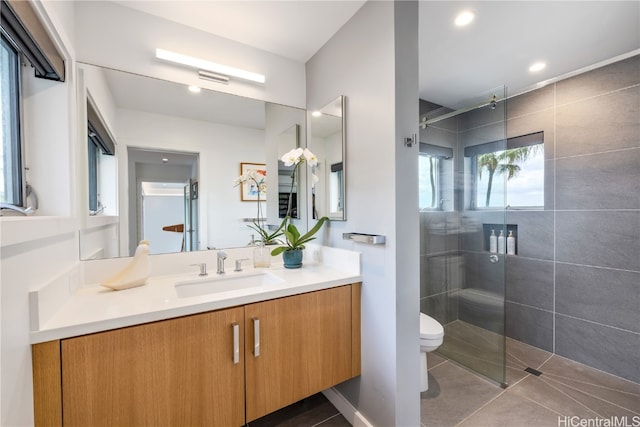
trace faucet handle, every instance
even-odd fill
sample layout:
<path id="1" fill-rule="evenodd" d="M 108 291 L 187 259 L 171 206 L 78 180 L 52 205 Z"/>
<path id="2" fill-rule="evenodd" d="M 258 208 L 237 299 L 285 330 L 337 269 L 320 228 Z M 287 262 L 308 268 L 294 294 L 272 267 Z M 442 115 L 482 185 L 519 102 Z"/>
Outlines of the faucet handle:
<path id="1" fill-rule="evenodd" d="M 242 262 L 245 261 L 249 261 L 249 258 L 244 258 L 240 259 L 237 259 L 235 262 L 235 267 L 234 271 L 237 272 L 241 272 L 242 270 Z"/>
<path id="2" fill-rule="evenodd" d="M 192 266 L 198 266 L 200 270 L 199 275 L 200 276 L 206 276 L 208 275 L 207 270 L 207 264 L 205 263 L 198 263 L 194 264 L 189 264 Z"/>

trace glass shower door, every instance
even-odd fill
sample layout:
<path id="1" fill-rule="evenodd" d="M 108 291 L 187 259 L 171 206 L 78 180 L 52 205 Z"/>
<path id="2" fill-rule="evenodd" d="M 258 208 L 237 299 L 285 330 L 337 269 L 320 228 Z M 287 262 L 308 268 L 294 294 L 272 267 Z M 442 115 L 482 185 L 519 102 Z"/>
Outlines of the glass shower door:
<path id="1" fill-rule="evenodd" d="M 436 352 L 473 370 L 500 384 L 506 384 L 505 319 L 505 253 L 508 231 L 506 220 L 506 180 L 508 169 L 504 154 L 506 148 L 506 121 L 505 88 L 498 88 L 470 102 L 468 107 L 448 112 L 423 120 L 427 127 L 421 131 L 421 151 L 437 153 L 438 148 L 451 147 L 452 159 L 439 155 L 439 204 L 429 209 L 421 209 L 421 236 L 423 243 L 422 258 L 421 309 L 442 323 L 445 329 L 444 342 Z"/>

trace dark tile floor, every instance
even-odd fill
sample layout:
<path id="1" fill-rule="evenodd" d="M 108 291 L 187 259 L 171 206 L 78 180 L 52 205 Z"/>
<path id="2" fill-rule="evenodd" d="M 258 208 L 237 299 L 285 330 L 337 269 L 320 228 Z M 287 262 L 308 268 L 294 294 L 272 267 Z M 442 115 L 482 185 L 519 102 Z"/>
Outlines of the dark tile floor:
<path id="1" fill-rule="evenodd" d="M 640 425 L 640 385 L 586 366 L 520 342 L 507 338 L 506 349 L 506 378 L 509 386 L 505 389 L 435 352 L 428 353 L 429 379 L 429 390 L 421 395 L 421 426 L 434 427 L 553 427 L 577 425 L 614 425 L 629 426 Z M 456 338 L 467 346 L 479 336 L 483 336 L 487 331 L 477 331 L 472 325 L 464 324 L 456 332 Z M 523 370 L 529 366 L 543 373 L 539 377 Z M 463 339 L 464 329 L 470 334 L 468 340 Z M 477 352 L 475 357 L 482 358 L 482 353 Z M 491 365 L 490 359 L 485 365 Z"/>
<path id="2" fill-rule="evenodd" d="M 246 427 L 350 427 L 349 423 L 329 401 L 323 395 L 319 393 L 259 419 L 247 424 Z"/>

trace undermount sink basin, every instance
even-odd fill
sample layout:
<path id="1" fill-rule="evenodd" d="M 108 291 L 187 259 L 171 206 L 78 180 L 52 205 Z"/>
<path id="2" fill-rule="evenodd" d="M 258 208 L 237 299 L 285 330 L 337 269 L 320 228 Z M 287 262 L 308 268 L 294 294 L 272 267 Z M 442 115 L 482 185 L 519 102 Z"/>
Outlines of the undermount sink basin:
<path id="1" fill-rule="evenodd" d="M 236 290 L 273 285 L 281 282 L 284 280 L 265 271 L 246 274 L 213 275 L 204 277 L 177 282 L 175 286 L 177 294 L 180 298 L 199 296 L 208 294 L 226 292 Z"/>

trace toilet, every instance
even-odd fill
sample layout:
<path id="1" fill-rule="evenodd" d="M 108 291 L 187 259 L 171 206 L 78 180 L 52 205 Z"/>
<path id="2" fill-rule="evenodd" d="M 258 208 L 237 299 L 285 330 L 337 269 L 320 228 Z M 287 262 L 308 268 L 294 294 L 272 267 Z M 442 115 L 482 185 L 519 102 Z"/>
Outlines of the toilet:
<path id="1" fill-rule="evenodd" d="M 437 321 L 431 317 L 423 313 L 420 313 L 420 378 L 421 392 L 428 391 L 428 377 L 427 358 L 426 353 L 436 349 L 443 343 L 444 330 L 443 326 Z"/>

